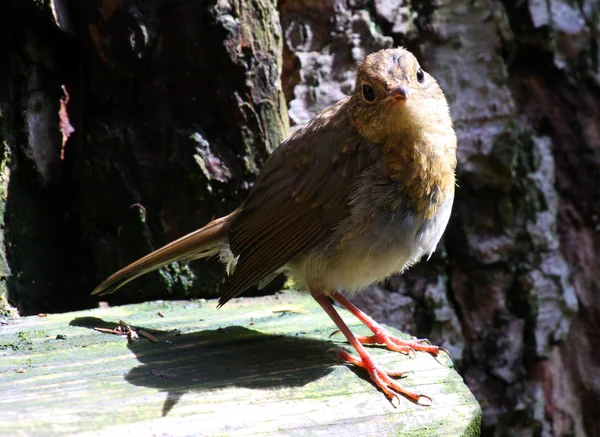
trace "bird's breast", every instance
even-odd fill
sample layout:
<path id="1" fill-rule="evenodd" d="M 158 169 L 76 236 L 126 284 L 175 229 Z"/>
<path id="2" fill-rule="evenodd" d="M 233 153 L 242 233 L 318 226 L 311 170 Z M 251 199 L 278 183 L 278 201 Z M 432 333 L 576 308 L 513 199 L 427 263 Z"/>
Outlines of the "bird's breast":
<path id="1" fill-rule="evenodd" d="M 438 191 L 436 189 L 428 203 L 435 206 L 432 213 L 426 216 L 414 204 L 408 195 L 402 193 L 397 182 L 381 178 L 376 169 L 366 173 L 357 185 L 350 203 L 350 214 L 336 228 L 333 235 L 323 244 L 293 264 L 293 275 L 308 286 L 338 289 L 348 291 L 359 290 L 373 283 L 378 282 L 395 273 L 401 272 L 419 260 L 422 256 L 431 254 L 435 249 L 447 225 L 454 197 L 454 186 Z"/>

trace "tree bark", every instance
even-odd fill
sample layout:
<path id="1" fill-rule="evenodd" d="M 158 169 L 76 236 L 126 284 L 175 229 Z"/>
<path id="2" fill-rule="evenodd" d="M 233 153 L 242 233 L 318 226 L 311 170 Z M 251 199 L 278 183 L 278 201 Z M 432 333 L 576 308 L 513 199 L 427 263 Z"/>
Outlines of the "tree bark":
<path id="1" fill-rule="evenodd" d="M 88 293 L 107 275 L 144 254 L 238 207 L 267 155 L 284 139 L 288 129 L 287 111 L 281 85 L 281 32 L 274 0 L 200 2 L 192 1 L 141 2 L 108 0 L 93 2 L 52 1 L 51 8 L 36 8 L 35 3 L 14 1 L 3 4 L 2 40 L 8 64 L 4 83 L 12 92 L 1 99 L 9 112 L 3 131 L 12 158 L 6 216 L 7 255 L 12 273 L 7 279 L 11 302 L 24 313 L 82 307 L 93 304 Z M 224 281 L 224 271 L 215 261 L 199 266 L 174 266 L 136 282 L 131 294 L 115 294 L 115 302 L 165 297 L 189 297 L 217 293 Z"/>
<path id="2" fill-rule="evenodd" d="M 598 314 L 598 209 L 600 193 L 598 85 L 598 6 L 592 1 L 573 3 L 564 1 L 503 3 L 491 0 L 420 2 L 389 0 L 324 2 L 287 0 L 280 3 L 284 36 L 284 84 L 292 122 L 301 123 L 351 89 L 354 69 L 365 53 L 384 47 L 403 44 L 417 54 L 425 68 L 437 78 L 448 96 L 459 139 L 459 161 L 457 198 L 445 242 L 431 260 L 363 294 L 360 302 L 375 318 L 443 345 L 451 352 L 468 384 L 482 404 L 484 435 L 597 436 L 600 389 L 597 380 L 599 358 L 596 337 Z"/>

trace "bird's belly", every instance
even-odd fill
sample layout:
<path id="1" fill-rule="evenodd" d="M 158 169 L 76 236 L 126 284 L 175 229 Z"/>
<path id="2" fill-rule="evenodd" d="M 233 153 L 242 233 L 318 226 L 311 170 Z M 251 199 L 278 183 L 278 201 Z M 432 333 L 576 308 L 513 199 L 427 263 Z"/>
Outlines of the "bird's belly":
<path id="1" fill-rule="evenodd" d="M 379 282 L 393 274 L 400 273 L 421 259 L 422 255 L 429 255 L 434 251 L 448 222 L 453 198 L 449 195 L 447 200 L 441 204 L 437 214 L 430 220 L 421 218 L 406 211 L 400 216 L 384 209 L 372 210 L 367 213 L 363 211 L 359 216 L 351 217 L 337 229 L 335 235 L 325 244 L 321 245 L 288 265 L 292 275 L 297 281 L 299 286 L 311 289 L 320 288 L 343 290 L 347 292 L 358 291 L 374 283 Z"/>
<path id="2" fill-rule="evenodd" d="M 345 233 L 343 227 L 336 238 L 332 239 L 335 243 L 320 247 L 290 264 L 292 276 L 303 286 L 311 289 L 320 287 L 330 289 L 343 290 L 349 292 L 362 289 L 371 284 L 378 282 L 395 273 L 401 272 L 420 258 L 423 253 L 423 248 L 419 241 L 418 233 L 423 224 L 405 220 L 401 223 L 379 223 L 375 226 L 364 226 L 359 233 Z"/>
<path id="3" fill-rule="evenodd" d="M 349 292 L 362 289 L 371 284 L 381 281 L 393 274 L 403 271 L 406 266 L 412 264 L 416 254 L 407 252 L 406 250 L 393 250 L 380 253 L 357 251 L 349 253 L 341 259 L 334 260 L 328 263 L 327 269 L 323 276 L 324 285 L 328 288 L 337 289 L 341 289 Z"/>

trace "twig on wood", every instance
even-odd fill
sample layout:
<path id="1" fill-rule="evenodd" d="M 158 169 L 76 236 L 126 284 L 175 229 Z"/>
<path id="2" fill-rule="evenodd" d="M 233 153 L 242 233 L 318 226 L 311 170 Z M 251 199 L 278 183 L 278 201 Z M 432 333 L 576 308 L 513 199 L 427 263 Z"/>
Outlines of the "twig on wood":
<path id="1" fill-rule="evenodd" d="M 310 311 L 298 306 L 293 305 L 291 306 L 287 306 L 279 308 L 273 309 L 272 312 L 275 313 L 291 313 L 306 314 L 310 312 Z"/>
<path id="2" fill-rule="evenodd" d="M 124 335 L 131 341 L 133 340 L 137 340 L 139 337 L 135 328 L 133 328 L 125 322 L 123 320 L 119 320 L 119 325 L 120 326 L 115 329 L 121 328 L 120 329 Z"/>
<path id="3" fill-rule="evenodd" d="M 121 335 L 121 332 L 120 332 L 115 329 L 113 329 L 101 328 L 96 327 L 93 329 L 99 332 L 108 333 L 117 335 Z"/>
<path id="4" fill-rule="evenodd" d="M 151 334 L 146 332 L 141 329 L 138 329 L 137 332 L 140 335 L 144 337 L 154 343 L 157 343 L 157 341 L 156 337 Z"/>
<path id="5" fill-rule="evenodd" d="M 119 319 L 119 325 L 112 329 L 103 328 L 95 327 L 94 329 L 99 332 L 107 333 L 120 336 L 127 337 L 129 341 L 137 340 L 140 335 L 152 342 L 157 344 L 158 340 L 151 334 L 144 331 L 140 328 L 133 327 L 124 321 Z"/>

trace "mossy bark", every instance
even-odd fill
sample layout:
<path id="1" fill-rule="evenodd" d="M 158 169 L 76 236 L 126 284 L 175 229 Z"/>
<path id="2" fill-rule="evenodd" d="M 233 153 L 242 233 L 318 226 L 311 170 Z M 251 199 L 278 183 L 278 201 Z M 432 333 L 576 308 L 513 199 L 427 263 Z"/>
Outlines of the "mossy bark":
<path id="1" fill-rule="evenodd" d="M 3 231 L 5 228 L 4 216 L 5 217 L 6 202 L 8 194 L 8 183 L 10 179 L 10 175 L 9 166 L 10 160 L 8 148 L 5 145 L 0 156 L 0 318 L 5 318 L 17 316 L 17 311 L 8 301 L 8 295 L 7 280 L 11 272 L 7 259 L 5 239 L 5 234 Z M 2 138 L 5 131 L 2 125 L 2 120 L 0 120 L 0 140 L 2 144 L 6 144 Z M 1 113 L 5 112 L 0 108 Z"/>
<path id="2" fill-rule="evenodd" d="M 3 133 L 12 156 L 10 184 L 5 216 L 8 247 L 10 301 L 24 313 L 83 307 L 94 304 L 88 293 L 106 276 L 142 255 L 238 207 L 267 155 L 284 139 L 288 129 L 286 106 L 280 83 L 281 63 L 281 33 L 275 1 L 229 2 L 123 2 L 103 1 L 88 3 L 56 1 L 49 5 L 14 0 L 2 3 L 0 17 L 1 44 L 7 68 L 3 69 L 0 104 L 6 109 Z M 115 301 L 147 299 L 160 296 L 185 297 L 218 293 L 226 275 L 216 261 L 199 267 L 173 266 L 139 281 L 127 293 L 116 296 Z"/>

